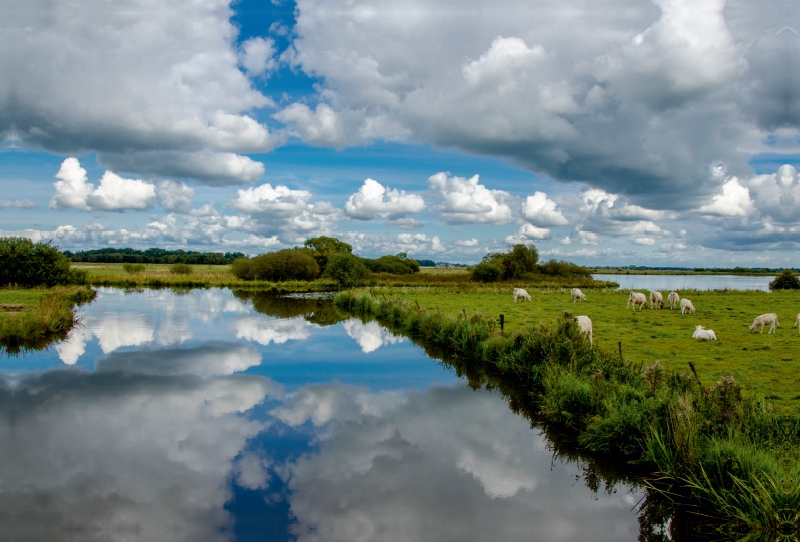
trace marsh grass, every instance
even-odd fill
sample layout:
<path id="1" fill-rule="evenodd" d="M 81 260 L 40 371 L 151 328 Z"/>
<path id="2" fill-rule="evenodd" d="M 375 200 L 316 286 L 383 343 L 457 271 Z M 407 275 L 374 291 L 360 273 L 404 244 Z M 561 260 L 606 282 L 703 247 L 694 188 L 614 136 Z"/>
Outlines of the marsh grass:
<path id="1" fill-rule="evenodd" d="M 334 304 L 367 320 L 376 318 L 393 332 L 405 335 L 424 347 L 428 354 L 444 360 L 475 389 L 483 387 L 499 390 L 514 411 L 523 414 L 549 435 L 562 434 L 580 450 L 640 466 L 651 472 L 651 489 L 694 504 L 695 523 L 704 516 L 721 533 L 747 539 L 786 537 L 795 540 L 800 532 L 800 456 L 800 418 L 777 413 L 771 403 L 752 394 L 746 395 L 733 375 L 727 374 L 716 380 L 706 378 L 705 384 L 692 373 L 671 371 L 655 361 L 646 365 L 619 358 L 617 352 L 591 346 L 570 314 L 562 311 L 552 320 L 501 332 L 493 318 L 480 311 L 430 306 L 420 295 L 411 301 L 398 294 L 395 298 L 374 290 L 369 293 L 344 291 L 335 297 Z M 463 302 L 475 296 L 452 296 Z M 444 306 L 448 298 L 440 295 L 436 299 Z M 647 511 L 658 518 L 660 512 Z"/>
<path id="2" fill-rule="evenodd" d="M 73 306 L 91 301 L 97 295 L 92 289 L 84 287 L 65 287 L 51 289 L 39 297 L 36 306 L 29 310 L 25 310 L 15 315 L 0 311 L 0 354 L 13 355 L 45 348 L 54 342 L 66 339 L 69 332 L 79 321 L 73 310 Z"/>

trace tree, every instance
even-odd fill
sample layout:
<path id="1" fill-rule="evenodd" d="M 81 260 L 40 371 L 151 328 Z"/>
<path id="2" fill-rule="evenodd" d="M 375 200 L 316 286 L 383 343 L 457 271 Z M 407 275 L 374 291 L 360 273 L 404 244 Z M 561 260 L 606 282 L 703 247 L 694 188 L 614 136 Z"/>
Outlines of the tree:
<path id="1" fill-rule="evenodd" d="M 769 284 L 769 290 L 778 290 L 787 289 L 796 290 L 800 289 L 800 281 L 797 276 L 788 269 L 785 269 L 772 280 Z"/>
<path id="2" fill-rule="evenodd" d="M 0 241 L 0 285 L 14 284 L 25 287 L 31 287 L 43 285 L 48 287 L 66 284 L 86 284 L 87 271 L 70 269 L 71 262 L 68 257 L 58 251 L 57 247 L 52 246 L 50 242 L 45 243 L 41 242 L 33 243 L 30 239 L 17 237 L 2 237 Z"/>
<path id="3" fill-rule="evenodd" d="M 308 239 L 304 242 L 304 246 L 312 251 L 312 254 L 318 265 L 321 273 L 324 273 L 328 263 L 328 259 L 335 254 L 352 254 L 352 246 L 335 238 L 326 236 L 321 236 Z"/>
<path id="4" fill-rule="evenodd" d="M 495 263 L 491 261 L 487 262 L 482 262 L 474 266 L 471 271 L 471 279 L 482 282 L 494 282 L 500 279 L 503 273 L 503 269 Z"/>
<path id="5" fill-rule="evenodd" d="M 251 259 L 238 259 L 232 264 L 231 271 L 236 277 L 248 280 L 266 280 L 276 282 L 291 280 L 313 280 L 319 277 L 320 273 L 319 267 L 310 249 L 293 248 L 264 254 Z"/>
<path id="6" fill-rule="evenodd" d="M 369 276 L 369 271 L 362 259 L 355 255 L 348 253 L 338 253 L 330 256 L 324 275 L 336 281 L 341 288 L 350 288 L 355 286 Z"/>

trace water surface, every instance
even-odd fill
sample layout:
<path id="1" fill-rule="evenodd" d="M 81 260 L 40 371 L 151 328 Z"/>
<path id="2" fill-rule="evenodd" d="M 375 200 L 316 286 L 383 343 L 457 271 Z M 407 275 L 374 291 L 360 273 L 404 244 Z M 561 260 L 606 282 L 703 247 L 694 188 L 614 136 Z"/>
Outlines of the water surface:
<path id="1" fill-rule="evenodd" d="M 585 487 L 585 464 L 554 460 L 546 440 L 495 393 L 470 391 L 453 373 L 409 341 L 393 335 L 378 325 L 345 318 L 316 300 L 280 301 L 217 289 L 177 293 L 165 290 L 127 293 L 117 289 L 102 289 L 95 302 L 80 309 L 85 327 L 73 331 L 68 340 L 48 351 L 0 361 L 0 540 L 138 541 L 527 540 L 636 540 L 638 532 L 635 506 L 642 493 L 621 485 L 595 494 Z"/>
<path id="2" fill-rule="evenodd" d="M 709 275 L 659 275 L 593 274 L 593 279 L 617 282 L 620 289 L 629 290 L 653 290 L 678 291 L 687 289 L 700 290 L 728 289 L 737 290 L 756 290 L 769 291 L 768 284 L 776 277 L 772 276 Z"/>

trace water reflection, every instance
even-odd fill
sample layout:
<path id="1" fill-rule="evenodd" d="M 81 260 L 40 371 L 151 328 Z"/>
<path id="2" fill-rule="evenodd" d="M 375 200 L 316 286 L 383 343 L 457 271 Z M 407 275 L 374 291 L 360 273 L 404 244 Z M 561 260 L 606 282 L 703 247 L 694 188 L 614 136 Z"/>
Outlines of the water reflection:
<path id="1" fill-rule="evenodd" d="M 82 309 L 87 326 L 55 351 L 26 358 L 24 366 L 8 358 L 0 369 L 0 540 L 162 541 L 327 540 L 601 540 L 634 539 L 638 530 L 634 506 L 642 494 L 625 486 L 594 494 L 583 486 L 595 484 L 581 463 L 554 461 L 546 441 L 495 392 L 473 392 L 409 341 L 400 340 L 376 323 L 347 319 L 313 299 L 293 303 L 218 290 L 194 291 L 182 296 L 166 291 L 131 293 L 104 289 L 95 303 Z"/>

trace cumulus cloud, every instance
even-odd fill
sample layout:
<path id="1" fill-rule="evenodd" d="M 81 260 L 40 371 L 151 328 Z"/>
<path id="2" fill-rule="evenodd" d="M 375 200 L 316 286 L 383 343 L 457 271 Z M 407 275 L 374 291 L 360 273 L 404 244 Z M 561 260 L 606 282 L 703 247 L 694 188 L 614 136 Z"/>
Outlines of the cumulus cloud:
<path id="1" fill-rule="evenodd" d="M 158 191 L 158 201 L 166 211 L 181 212 L 186 212 L 189 208 L 191 204 L 191 200 L 194 194 L 194 190 L 182 182 L 177 182 L 166 180 L 160 184 Z"/>
<path id="2" fill-rule="evenodd" d="M 641 2 L 609 0 L 590 5 L 503 1 L 492 3 L 492 16 L 486 17 L 485 2 L 448 0 L 416 5 L 412 15 L 399 16 L 391 0 L 334 0 L 323 7 L 319 0 L 298 0 L 296 38 L 285 58 L 307 73 L 320 77 L 325 121 L 313 119 L 316 111 L 300 102 L 287 107 L 285 119 L 299 135 L 316 144 L 359 144 L 371 138 L 391 138 L 407 129 L 409 140 L 432 141 L 434 145 L 455 146 L 470 152 L 507 158 L 558 180 L 587 182 L 610 193 L 623 195 L 642 208 L 684 210 L 700 206 L 715 184 L 707 175 L 708 163 L 723 161 L 731 175 L 749 176 L 748 156 L 762 147 L 760 138 L 780 125 L 796 134 L 800 121 L 795 64 L 787 65 L 786 51 L 800 51 L 800 45 L 783 20 L 770 15 L 778 6 L 759 7 L 740 4 L 730 10 L 722 0 Z M 370 124 L 390 127 L 385 132 L 364 130 Z M 322 137 L 323 126 L 338 126 L 329 136 Z M 788 146 L 796 153 L 796 136 Z M 795 12 L 786 16 L 796 22 Z"/>
<path id="3" fill-rule="evenodd" d="M 775 221 L 783 223 L 793 223 L 800 220 L 800 186 L 795 168 L 788 164 L 780 167 L 776 173 L 769 175 L 759 175 L 745 182 L 753 201 L 754 206 L 764 215 Z"/>
<path id="4" fill-rule="evenodd" d="M 274 57 L 276 52 L 274 39 L 269 38 L 256 37 L 247 40 L 240 46 L 240 62 L 250 76 L 260 76 L 273 70 L 277 67 L 277 63 Z"/>
<path id="5" fill-rule="evenodd" d="M 97 188 L 92 184 L 88 183 L 87 173 L 76 158 L 72 157 L 64 160 L 56 176 L 59 180 L 54 183 L 55 193 L 52 197 L 50 207 L 54 209 L 67 208 L 73 208 L 88 211 L 94 210 L 109 211 L 134 210 L 145 210 L 151 207 L 156 198 L 155 186 L 150 183 L 136 179 L 125 179 L 108 170 L 104 173 Z"/>
<path id="6" fill-rule="evenodd" d="M 506 243 L 513 244 L 524 243 L 536 240 L 546 240 L 551 238 L 552 236 L 549 228 L 541 228 L 531 224 L 525 223 L 519 228 L 515 234 L 506 237 Z"/>
<path id="7" fill-rule="evenodd" d="M 341 120 L 338 115 L 328 104 L 320 103 L 313 112 L 306 104 L 295 103 L 274 115 L 277 120 L 291 125 L 299 134 L 303 140 L 314 145 L 341 147 L 346 141 L 346 134 Z"/>
<path id="8" fill-rule="evenodd" d="M 579 230 L 578 232 L 581 244 L 585 244 L 596 245 L 598 244 L 599 236 L 595 233 L 588 231 Z"/>
<path id="9" fill-rule="evenodd" d="M 253 87 L 250 79 L 239 69 L 240 61 L 251 76 L 269 70 L 269 39 L 246 41 L 240 54 L 235 45 L 237 29 L 232 25 L 230 2 L 221 0 L 199 3 L 163 3 L 152 9 L 143 9 L 119 0 L 99 3 L 81 1 L 55 9 L 52 20 L 40 17 L 42 8 L 37 1 L 14 9 L 7 20 L 0 50 L 0 69 L 5 75 L 0 91 L 0 135 L 17 141 L 20 146 L 62 153 L 97 152 L 99 160 L 116 171 L 177 177 L 193 177 L 212 183 L 250 182 L 264 171 L 240 153 L 269 151 L 284 141 L 282 134 L 271 134 L 267 126 L 254 120 L 253 110 L 273 106 L 271 100 Z M 109 32 L 106 22 L 113 21 L 113 31 Z"/>
<path id="10" fill-rule="evenodd" d="M 565 225 L 569 222 L 560 211 L 556 209 L 556 202 L 548 198 L 546 193 L 537 190 L 533 196 L 528 196 L 522 207 L 522 213 L 525 218 L 537 226 L 561 226 Z"/>
<path id="11" fill-rule="evenodd" d="M 737 178 L 733 177 L 726 181 L 722 187 L 722 194 L 715 195 L 710 203 L 704 205 L 699 208 L 699 212 L 706 214 L 731 217 L 736 216 L 747 216 L 755 209 L 748 189 L 740 184 Z"/>
<path id="12" fill-rule="evenodd" d="M 443 219 L 450 224 L 485 223 L 496 225 L 502 225 L 512 220 L 512 212 L 508 202 L 514 198 L 508 192 L 500 190 L 489 190 L 483 185 L 479 183 L 479 176 L 475 175 L 469 179 L 455 176 L 450 176 L 444 172 L 440 172 L 429 177 L 428 182 L 430 188 L 442 202 L 437 207 Z"/>
<path id="13" fill-rule="evenodd" d="M 415 194 L 408 194 L 404 191 L 385 187 L 375 180 L 368 178 L 355 194 L 350 196 L 344 206 L 344 212 L 350 217 L 362 220 L 371 220 L 377 218 L 392 220 L 403 219 L 406 215 L 421 212 L 425 207 L 423 198 Z"/>

